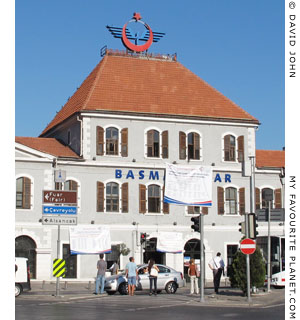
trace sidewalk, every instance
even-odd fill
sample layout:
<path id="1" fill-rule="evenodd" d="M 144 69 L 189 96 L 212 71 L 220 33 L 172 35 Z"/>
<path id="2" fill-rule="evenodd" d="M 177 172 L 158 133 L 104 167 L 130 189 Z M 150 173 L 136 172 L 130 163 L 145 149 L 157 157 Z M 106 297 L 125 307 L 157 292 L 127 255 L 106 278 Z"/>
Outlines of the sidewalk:
<path id="1" fill-rule="evenodd" d="M 47 282 L 31 281 L 31 291 L 22 293 L 21 297 L 30 299 L 34 298 L 39 299 L 60 299 L 61 301 L 65 301 L 79 299 L 84 299 L 109 297 L 108 295 L 98 296 L 93 295 L 95 285 L 94 281 L 86 282 L 70 282 L 61 280 L 60 285 L 59 296 L 56 296 L 56 282 Z M 249 306 L 248 300 L 239 289 L 233 288 L 226 286 L 220 287 L 218 296 L 215 294 L 212 284 L 208 283 L 204 291 L 204 301 L 200 304 L 219 307 L 222 306 L 226 307 L 231 306 Z M 261 290 L 257 293 L 251 295 L 251 302 L 250 306 L 257 307 L 265 307 L 276 304 L 283 304 L 285 297 L 285 289 L 272 289 L 270 293 Z M 190 295 L 189 286 L 178 289 L 174 297 L 182 299 L 196 303 L 200 303 L 200 295 Z M 137 291 L 136 296 L 144 296 L 148 295 L 148 291 Z M 167 295 L 164 290 L 162 293 L 165 297 L 170 297 L 174 295 Z M 124 297 L 117 293 L 112 297 Z"/>

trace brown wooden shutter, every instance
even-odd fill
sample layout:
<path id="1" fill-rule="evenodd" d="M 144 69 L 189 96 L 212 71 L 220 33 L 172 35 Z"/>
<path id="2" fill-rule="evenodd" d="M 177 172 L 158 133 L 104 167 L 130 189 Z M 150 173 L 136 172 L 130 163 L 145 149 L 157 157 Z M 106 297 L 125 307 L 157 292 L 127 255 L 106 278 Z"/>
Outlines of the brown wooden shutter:
<path id="1" fill-rule="evenodd" d="M 168 158 L 168 131 L 163 131 L 162 134 L 162 158 Z"/>
<path id="2" fill-rule="evenodd" d="M 128 157 L 128 128 L 123 128 L 121 131 L 121 156 L 124 157 Z"/>
<path id="3" fill-rule="evenodd" d="M 237 140 L 238 144 L 238 162 L 243 162 L 244 160 L 244 136 L 239 136 Z"/>
<path id="4" fill-rule="evenodd" d="M 218 199 L 218 213 L 219 215 L 223 215 L 224 213 L 224 189 L 222 187 L 218 187 L 217 189 Z"/>
<path id="5" fill-rule="evenodd" d="M 139 212 L 142 213 L 146 213 L 146 186 L 141 184 L 139 184 Z"/>
<path id="6" fill-rule="evenodd" d="M 98 126 L 97 125 L 96 140 L 96 154 L 102 156 L 104 153 L 104 129 L 102 127 Z"/>
<path id="7" fill-rule="evenodd" d="M 280 189 L 276 189 L 275 192 L 275 208 L 278 209 L 282 208 L 281 197 L 281 189 L 279 188 Z"/>
<path id="8" fill-rule="evenodd" d="M 192 206 L 188 206 L 188 214 L 194 214 L 194 207 Z"/>
<path id="9" fill-rule="evenodd" d="M 255 198 L 256 208 L 255 208 L 256 210 L 260 209 L 261 205 L 260 206 L 261 201 L 260 196 L 260 190 L 259 188 L 255 188 Z"/>
<path id="10" fill-rule="evenodd" d="M 196 160 L 200 160 L 200 135 L 196 133 L 194 133 L 194 159 Z"/>
<path id="11" fill-rule="evenodd" d="M 203 215 L 207 215 L 208 213 L 208 207 L 202 207 L 202 213 Z"/>
<path id="12" fill-rule="evenodd" d="M 104 212 L 104 185 L 103 183 L 98 181 L 97 184 L 97 212 Z"/>
<path id="13" fill-rule="evenodd" d="M 30 209 L 31 207 L 31 180 L 29 178 L 25 177 L 23 179 L 23 208 L 26 209 Z"/>
<path id="14" fill-rule="evenodd" d="M 154 155 L 154 146 L 153 148 L 154 140 L 154 134 L 153 130 L 149 130 L 147 133 L 147 156 L 149 157 L 153 157 Z"/>
<path id="15" fill-rule="evenodd" d="M 183 132 L 179 132 L 179 159 L 183 159 L 182 160 L 186 159 L 186 134 Z"/>
<path id="16" fill-rule="evenodd" d="M 240 188 L 239 191 L 239 211 L 240 215 L 244 215 L 245 213 L 245 188 Z"/>
<path id="17" fill-rule="evenodd" d="M 165 214 L 169 214 L 169 203 L 163 201 L 163 213 Z M 164 198 L 164 186 L 163 188 L 163 200 Z"/>
<path id="18" fill-rule="evenodd" d="M 129 205 L 128 200 L 128 183 L 123 183 L 121 188 L 122 192 L 122 212 L 124 213 L 128 213 L 128 203 Z"/>

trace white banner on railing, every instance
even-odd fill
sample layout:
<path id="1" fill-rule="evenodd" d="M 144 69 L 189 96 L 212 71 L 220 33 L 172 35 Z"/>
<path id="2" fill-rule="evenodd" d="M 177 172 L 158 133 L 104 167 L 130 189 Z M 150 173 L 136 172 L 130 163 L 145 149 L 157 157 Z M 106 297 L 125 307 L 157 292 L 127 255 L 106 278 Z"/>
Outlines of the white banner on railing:
<path id="1" fill-rule="evenodd" d="M 180 205 L 197 206 L 204 206 L 208 207 L 212 206 L 212 168 L 207 166 L 180 166 L 167 163 L 166 170 L 165 183 L 164 202 Z"/>
<path id="2" fill-rule="evenodd" d="M 183 247 L 183 242 L 182 233 L 170 232 L 158 232 L 157 237 L 157 245 L 156 247 L 157 251 L 161 252 L 176 253 L 182 253 Z"/>
<path id="3" fill-rule="evenodd" d="M 94 254 L 107 253 L 111 252 L 111 244 L 110 229 L 106 226 L 77 226 L 69 228 L 70 242 L 70 248 L 71 254 Z"/>

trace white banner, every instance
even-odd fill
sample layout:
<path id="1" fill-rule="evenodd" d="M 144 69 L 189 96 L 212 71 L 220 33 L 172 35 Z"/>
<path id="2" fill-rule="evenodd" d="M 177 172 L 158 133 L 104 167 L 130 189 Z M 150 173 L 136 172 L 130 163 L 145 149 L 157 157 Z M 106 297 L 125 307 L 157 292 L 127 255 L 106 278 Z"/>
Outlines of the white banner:
<path id="1" fill-rule="evenodd" d="M 156 250 L 160 252 L 177 253 L 182 253 L 183 245 L 182 233 L 168 232 L 159 232 L 157 236 L 157 243 Z"/>
<path id="2" fill-rule="evenodd" d="M 70 248 L 71 254 L 94 254 L 107 253 L 111 252 L 111 244 L 110 231 L 108 227 L 104 226 L 78 226 L 69 228 L 70 242 Z"/>
<path id="3" fill-rule="evenodd" d="M 165 185 L 164 202 L 180 205 L 197 206 L 204 206 L 208 207 L 212 206 L 212 168 L 207 166 L 180 166 L 167 163 L 165 181 Z"/>

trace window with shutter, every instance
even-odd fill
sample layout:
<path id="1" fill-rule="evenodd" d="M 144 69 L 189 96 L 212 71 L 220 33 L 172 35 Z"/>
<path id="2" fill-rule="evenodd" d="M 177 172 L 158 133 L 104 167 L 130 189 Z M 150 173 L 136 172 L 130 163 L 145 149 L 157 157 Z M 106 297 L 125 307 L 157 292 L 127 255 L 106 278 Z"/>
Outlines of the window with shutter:
<path id="1" fill-rule="evenodd" d="M 179 159 L 183 160 L 186 159 L 186 134 L 183 132 L 179 132 Z"/>
<path id="2" fill-rule="evenodd" d="M 141 184 L 139 186 L 139 212 L 142 213 L 146 213 L 146 186 Z"/>
<path id="3" fill-rule="evenodd" d="M 206 207 L 202 207 L 202 214 L 207 215 L 208 213 L 208 209 L 210 208 Z"/>
<path id="4" fill-rule="evenodd" d="M 104 129 L 102 127 L 98 126 L 97 125 L 96 134 L 96 154 L 102 156 L 104 153 Z"/>
<path id="5" fill-rule="evenodd" d="M 226 195 L 225 202 L 225 210 L 226 214 L 231 215 L 236 215 L 237 213 L 237 189 L 232 187 L 229 187 L 225 189 L 225 197 Z"/>
<path id="6" fill-rule="evenodd" d="M 148 212 L 151 213 L 160 213 L 161 211 L 161 193 L 160 186 L 156 185 L 149 185 L 148 188 Z"/>
<path id="7" fill-rule="evenodd" d="M 23 209 L 30 209 L 31 207 L 31 181 L 29 178 L 25 177 L 21 177 L 16 180 L 16 208 Z"/>
<path id="8" fill-rule="evenodd" d="M 218 201 L 218 213 L 219 215 L 223 215 L 224 213 L 224 189 L 221 187 L 217 187 Z"/>
<path id="9" fill-rule="evenodd" d="M 128 194 L 128 183 L 123 183 L 122 186 L 122 212 L 124 213 L 128 213 L 128 201 L 129 203 Z"/>
<path id="10" fill-rule="evenodd" d="M 273 193 L 273 200 L 274 198 L 274 194 L 272 189 L 270 188 L 265 188 L 263 189 L 262 190 L 262 199 L 261 203 L 262 205 L 262 209 L 268 208 L 269 206 L 268 202 L 265 198 L 266 193 Z M 271 209 L 273 209 L 273 201 L 271 201 Z"/>
<path id="11" fill-rule="evenodd" d="M 275 208 L 278 209 L 282 208 L 282 202 L 281 193 L 281 189 L 279 188 L 280 189 L 276 189 L 275 192 Z"/>
<path id="12" fill-rule="evenodd" d="M 124 157 L 128 157 L 128 128 L 123 128 L 121 131 L 121 156 Z"/>
<path id="13" fill-rule="evenodd" d="M 260 193 L 260 189 L 259 188 L 255 188 L 255 198 L 256 210 L 260 209 L 261 207 Z"/>
<path id="14" fill-rule="evenodd" d="M 104 212 L 104 185 L 103 183 L 98 181 L 97 184 L 97 212 Z"/>
<path id="15" fill-rule="evenodd" d="M 160 157 L 159 150 L 160 149 L 159 144 L 159 132 L 155 130 L 149 130 L 147 133 L 147 157 L 154 157 L 158 158 Z"/>
<path id="16" fill-rule="evenodd" d="M 200 207 L 198 206 L 188 206 L 187 211 L 187 213 L 192 215 L 196 214 L 200 214 Z"/>
<path id="17" fill-rule="evenodd" d="M 239 191 L 239 211 L 240 215 L 244 215 L 245 213 L 245 188 L 240 188 Z"/>
<path id="18" fill-rule="evenodd" d="M 64 184 L 64 190 L 67 191 L 77 191 L 78 189 L 78 185 L 76 181 L 72 180 L 67 180 Z"/>
<path id="19" fill-rule="evenodd" d="M 168 158 L 168 131 L 163 131 L 162 134 L 162 158 Z"/>
<path id="20" fill-rule="evenodd" d="M 112 182 L 106 184 L 106 212 L 119 212 L 119 185 L 116 183 Z"/>
<path id="21" fill-rule="evenodd" d="M 192 132 L 188 134 L 188 159 L 197 160 L 201 159 L 200 158 L 200 136 L 198 133 Z"/>
<path id="22" fill-rule="evenodd" d="M 238 162 L 243 162 L 244 160 L 244 136 L 239 136 L 237 140 L 238 146 Z"/>
<path id="23" fill-rule="evenodd" d="M 226 135 L 224 138 L 224 161 L 235 161 L 236 159 L 235 153 L 236 151 L 236 146 L 235 137 L 232 135 Z"/>
<path id="24" fill-rule="evenodd" d="M 113 127 L 110 127 L 106 129 L 106 155 L 118 155 L 119 139 L 119 131 L 118 129 Z"/>

